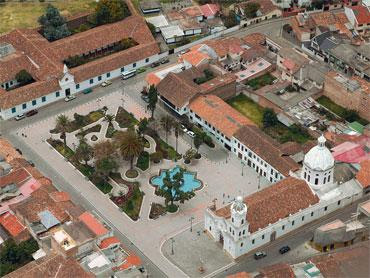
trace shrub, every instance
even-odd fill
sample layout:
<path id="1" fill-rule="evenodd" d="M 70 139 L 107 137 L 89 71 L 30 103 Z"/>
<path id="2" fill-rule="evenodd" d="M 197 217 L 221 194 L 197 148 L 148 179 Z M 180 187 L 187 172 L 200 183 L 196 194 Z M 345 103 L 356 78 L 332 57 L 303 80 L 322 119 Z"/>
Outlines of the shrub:
<path id="1" fill-rule="evenodd" d="M 155 152 L 150 155 L 151 162 L 152 161 L 155 163 L 159 163 L 163 158 L 163 153 L 159 151 Z"/>
<path id="2" fill-rule="evenodd" d="M 137 167 L 144 171 L 148 169 L 149 167 L 149 153 L 145 151 L 141 153 L 138 158 L 137 163 Z"/>

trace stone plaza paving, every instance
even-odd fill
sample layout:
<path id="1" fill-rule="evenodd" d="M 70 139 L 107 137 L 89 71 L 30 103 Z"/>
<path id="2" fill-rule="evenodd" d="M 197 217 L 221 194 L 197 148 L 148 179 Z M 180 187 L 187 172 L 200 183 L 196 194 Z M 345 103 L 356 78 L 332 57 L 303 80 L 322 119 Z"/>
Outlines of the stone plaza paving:
<path id="1" fill-rule="evenodd" d="M 15 131 L 19 138 L 68 181 L 76 189 L 74 193 L 82 195 L 89 202 L 94 205 L 96 211 L 106 219 L 109 225 L 114 227 L 127 237 L 155 264 L 170 277 L 199 276 L 195 274 L 197 269 L 189 271 L 186 265 L 174 265 L 161 253 L 161 247 L 164 243 L 164 251 L 168 245 L 168 239 L 182 231 L 190 228 L 189 217 L 194 217 L 194 223 L 200 223 L 195 227 L 202 232 L 203 213 L 216 197 L 217 208 L 233 200 L 236 195 L 248 195 L 258 190 L 258 184 L 261 183 L 261 189 L 270 183 L 263 178 L 259 179 L 253 169 L 247 167 L 243 168 L 238 158 L 228 153 L 218 145 L 213 149 L 203 146 L 199 149 L 203 158 L 188 165 L 184 165 L 182 160 L 177 162 L 166 160 L 159 164 L 152 165 L 148 170 L 141 172 L 137 180 L 140 184 L 140 190 L 144 192 L 144 197 L 139 220 L 133 221 L 115 205 L 110 201 L 109 196 L 102 193 L 54 149 L 45 142 L 52 135 L 48 132 L 55 127 L 56 115 L 32 124 Z M 164 203 L 163 198 L 154 195 L 154 188 L 149 183 L 149 179 L 153 176 L 158 175 L 160 169 L 169 169 L 178 165 L 183 165 L 190 171 L 197 172 L 197 178 L 203 182 L 204 186 L 192 199 L 179 206 L 179 211 L 173 214 L 167 214 L 155 220 L 149 219 L 151 202 Z M 125 94 L 118 90 L 101 98 L 97 101 L 92 101 L 63 113 L 73 120 L 73 114 L 78 113 L 83 115 L 107 105 L 109 114 L 115 114 L 119 106 L 123 105 L 125 110 L 134 114 L 137 119 L 150 116 L 141 103 L 128 94 L 139 93 L 140 85 L 132 88 L 125 88 Z M 205 271 L 203 275 L 207 275 L 211 272 L 230 263 L 231 259 L 214 243 L 211 249 L 214 260 L 203 259 Z M 179 138 L 178 153 L 183 153 L 191 147 L 191 140 L 186 134 Z M 194 245 L 194 251 L 183 252 L 183 256 L 190 256 L 194 253 L 201 252 L 199 245 Z M 128 162 L 121 162 L 120 172 L 122 173 L 129 168 Z M 102 127 L 99 134 L 104 134 L 108 124 L 101 120 Z M 171 135 L 168 143 L 174 147 L 175 138 Z M 73 137 L 67 136 L 69 144 L 77 143 Z M 175 253 L 181 257 L 180 252 Z"/>

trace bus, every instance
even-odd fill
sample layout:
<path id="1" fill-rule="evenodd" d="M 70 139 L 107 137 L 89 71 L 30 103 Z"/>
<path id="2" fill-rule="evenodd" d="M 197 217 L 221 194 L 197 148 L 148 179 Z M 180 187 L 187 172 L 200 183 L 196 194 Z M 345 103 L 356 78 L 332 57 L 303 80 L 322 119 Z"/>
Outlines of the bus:
<path id="1" fill-rule="evenodd" d="M 121 74 L 122 75 L 122 79 L 127 79 L 136 75 L 136 70 L 134 69 L 135 70 L 126 71 Z"/>

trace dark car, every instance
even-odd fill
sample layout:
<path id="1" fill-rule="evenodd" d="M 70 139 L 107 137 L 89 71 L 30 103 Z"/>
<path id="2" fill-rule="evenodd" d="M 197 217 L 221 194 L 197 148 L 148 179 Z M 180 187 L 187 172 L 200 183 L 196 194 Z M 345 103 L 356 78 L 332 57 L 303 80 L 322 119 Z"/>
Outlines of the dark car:
<path id="1" fill-rule="evenodd" d="M 92 92 L 92 89 L 90 88 L 86 88 L 88 89 L 83 90 L 83 94 L 88 94 Z"/>
<path id="2" fill-rule="evenodd" d="M 31 110 L 27 112 L 26 115 L 28 117 L 30 117 L 37 114 L 39 112 L 36 110 Z"/>
<path id="3" fill-rule="evenodd" d="M 279 249 L 279 253 L 282 254 L 286 253 L 290 251 L 290 247 L 288 246 L 284 246 Z"/>
<path id="4" fill-rule="evenodd" d="M 254 255 L 255 260 L 258 260 L 263 258 L 267 256 L 268 255 L 264 252 L 262 251 L 260 252 L 256 252 Z"/>
<path id="5" fill-rule="evenodd" d="M 151 64 L 151 67 L 154 68 L 160 65 L 160 62 L 155 62 Z"/>

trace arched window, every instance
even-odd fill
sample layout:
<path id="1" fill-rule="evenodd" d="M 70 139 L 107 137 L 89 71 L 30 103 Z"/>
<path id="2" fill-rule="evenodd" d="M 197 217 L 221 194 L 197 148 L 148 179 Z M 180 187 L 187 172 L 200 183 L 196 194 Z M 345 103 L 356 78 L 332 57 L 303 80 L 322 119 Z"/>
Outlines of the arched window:
<path id="1" fill-rule="evenodd" d="M 327 183 L 326 182 L 326 177 L 324 177 L 323 184 Z"/>
<path id="2" fill-rule="evenodd" d="M 240 245 L 240 247 L 243 247 L 243 241 Z"/>
<path id="3" fill-rule="evenodd" d="M 308 182 L 310 182 L 310 175 L 308 175 Z"/>
<path id="4" fill-rule="evenodd" d="M 234 218 L 232 218 L 232 223 L 234 223 Z"/>
<path id="5" fill-rule="evenodd" d="M 306 179 L 307 174 L 308 173 L 304 172 L 304 179 Z"/>
<path id="6" fill-rule="evenodd" d="M 329 183 L 330 181 L 331 176 L 329 174 L 327 182 Z"/>
<path id="7" fill-rule="evenodd" d="M 315 185 L 319 184 L 318 183 L 318 178 L 315 178 Z"/>
<path id="8" fill-rule="evenodd" d="M 239 233 L 239 236 L 241 236 L 241 230 Z"/>
<path id="9" fill-rule="evenodd" d="M 244 223 L 244 219 L 242 219 L 241 222 L 242 226 Z"/>

